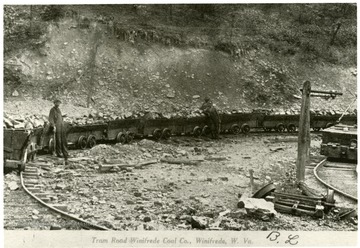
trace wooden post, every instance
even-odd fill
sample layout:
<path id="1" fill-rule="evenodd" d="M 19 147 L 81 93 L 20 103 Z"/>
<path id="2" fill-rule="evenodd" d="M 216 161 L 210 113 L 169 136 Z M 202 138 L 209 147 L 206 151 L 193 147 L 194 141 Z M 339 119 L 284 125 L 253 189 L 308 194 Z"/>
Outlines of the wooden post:
<path id="1" fill-rule="evenodd" d="M 253 194 L 254 190 L 254 175 L 253 177 L 254 170 L 252 169 L 249 170 L 250 180 L 250 193 Z"/>
<path id="2" fill-rule="evenodd" d="M 310 135 L 310 100 L 311 84 L 309 81 L 305 81 L 303 85 L 302 96 L 302 101 L 300 119 L 299 125 L 298 142 L 298 149 L 297 164 L 296 162 L 297 168 L 296 173 L 297 177 L 297 181 L 300 182 L 304 181 L 305 177 L 305 167 L 309 160 Z"/>

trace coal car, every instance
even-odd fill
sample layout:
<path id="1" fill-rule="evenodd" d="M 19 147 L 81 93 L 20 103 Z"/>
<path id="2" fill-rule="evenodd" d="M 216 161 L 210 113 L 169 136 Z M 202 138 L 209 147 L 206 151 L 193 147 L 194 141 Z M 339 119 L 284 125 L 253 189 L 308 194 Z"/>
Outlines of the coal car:
<path id="1" fill-rule="evenodd" d="M 340 124 L 328 128 L 322 131 L 322 142 L 321 147 L 320 154 L 324 155 L 331 159 L 341 159 L 352 160 L 357 161 L 357 126 L 352 126 Z"/>

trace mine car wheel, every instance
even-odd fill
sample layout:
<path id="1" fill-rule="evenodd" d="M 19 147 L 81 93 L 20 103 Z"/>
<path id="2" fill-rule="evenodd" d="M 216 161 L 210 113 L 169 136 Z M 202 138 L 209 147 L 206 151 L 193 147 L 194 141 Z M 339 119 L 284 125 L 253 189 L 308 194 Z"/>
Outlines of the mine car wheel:
<path id="1" fill-rule="evenodd" d="M 119 132 L 116 137 L 115 141 L 117 142 L 115 143 L 119 143 L 124 144 L 126 141 L 126 137 L 124 133 L 120 132 Z"/>
<path id="2" fill-rule="evenodd" d="M 287 128 L 288 132 L 290 132 L 291 133 L 296 132 L 296 126 L 293 124 L 289 124 Z"/>
<path id="3" fill-rule="evenodd" d="M 79 148 L 84 150 L 85 148 L 86 150 L 87 144 L 87 140 L 84 136 L 80 136 L 77 142 L 78 149 Z"/>
<path id="4" fill-rule="evenodd" d="M 252 198 L 264 198 L 269 195 L 272 193 L 270 192 L 274 192 L 276 188 L 276 187 L 272 182 L 268 184 L 263 187 L 253 194 Z"/>
<path id="5" fill-rule="evenodd" d="M 357 140 L 356 139 L 352 139 L 350 142 L 350 147 L 357 148 Z"/>
<path id="6" fill-rule="evenodd" d="M 277 129 L 278 132 L 284 132 L 285 130 L 285 126 L 282 124 L 278 124 L 276 129 Z"/>
<path id="7" fill-rule="evenodd" d="M 162 132 L 162 138 L 165 139 L 169 139 L 171 136 L 171 130 L 167 128 L 165 128 Z"/>
<path id="8" fill-rule="evenodd" d="M 242 125 L 241 129 L 243 133 L 249 133 L 251 128 L 250 127 L 248 124 L 243 124 L 245 125 Z"/>
<path id="9" fill-rule="evenodd" d="M 193 136 L 198 137 L 201 135 L 202 131 L 200 127 L 196 126 L 193 131 Z"/>
<path id="10" fill-rule="evenodd" d="M 319 132 L 321 128 L 319 127 L 315 127 L 312 129 L 316 132 Z"/>
<path id="11" fill-rule="evenodd" d="M 153 132 L 153 137 L 155 140 L 159 140 L 160 139 L 162 135 L 162 131 L 159 129 L 155 129 Z"/>
<path id="12" fill-rule="evenodd" d="M 134 138 L 134 133 L 128 131 L 126 134 L 126 143 L 131 143 L 131 142 Z"/>
<path id="13" fill-rule="evenodd" d="M 91 135 L 90 135 L 87 140 L 87 146 L 90 148 L 94 147 L 96 144 L 96 140 L 95 136 Z"/>
<path id="14" fill-rule="evenodd" d="M 239 126 L 235 124 L 235 126 L 234 124 L 231 128 L 231 132 L 234 134 L 239 134 L 241 130 Z"/>
<path id="15" fill-rule="evenodd" d="M 202 130 L 202 135 L 205 136 L 209 135 L 211 132 L 210 128 L 206 125 L 205 125 Z"/>

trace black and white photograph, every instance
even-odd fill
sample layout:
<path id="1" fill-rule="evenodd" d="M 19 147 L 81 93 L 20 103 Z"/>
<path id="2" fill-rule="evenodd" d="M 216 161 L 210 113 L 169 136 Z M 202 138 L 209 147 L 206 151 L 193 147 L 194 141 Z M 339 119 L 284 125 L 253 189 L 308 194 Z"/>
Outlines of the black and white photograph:
<path id="1" fill-rule="evenodd" d="M 2 85 L 3 123 L 3 219 L 4 247 L 113 247 L 290 246 L 356 246 L 358 232 L 357 132 L 357 1 L 281 2 L 242 1 L 234 2 L 98 2 L 66 3 L 50 1 L 46 3 L 8 1 L 2 4 L 3 30 L 3 81 Z"/>

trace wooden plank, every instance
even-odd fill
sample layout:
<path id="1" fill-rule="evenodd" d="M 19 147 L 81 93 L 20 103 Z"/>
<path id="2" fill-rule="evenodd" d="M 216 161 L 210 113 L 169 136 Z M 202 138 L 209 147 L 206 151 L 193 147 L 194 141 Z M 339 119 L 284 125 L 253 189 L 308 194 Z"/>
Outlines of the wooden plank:
<path id="1" fill-rule="evenodd" d="M 109 171 L 114 168 L 120 168 L 118 169 L 125 168 L 141 168 L 144 166 L 157 163 L 159 161 L 155 160 L 147 160 L 149 161 L 144 161 L 139 163 L 133 164 L 102 164 L 99 166 L 99 170 L 102 172 L 106 172 Z M 114 162 L 113 160 L 112 162 Z"/>
<path id="2" fill-rule="evenodd" d="M 181 159 L 174 159 L 162 158 L 160 161 L 164 163 L 175 164 L 193 165 L 197 165 L 202 161 L 197 160 Z"/>

